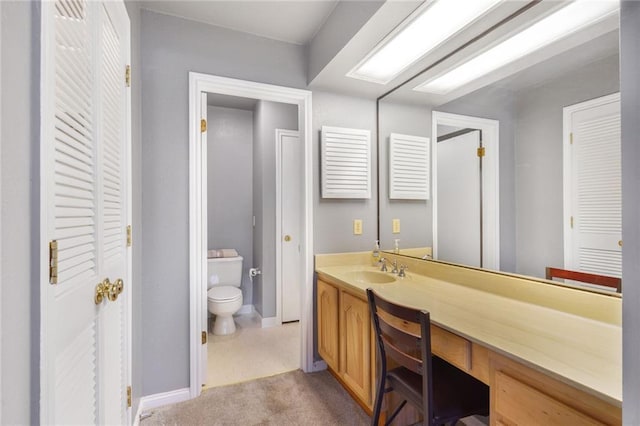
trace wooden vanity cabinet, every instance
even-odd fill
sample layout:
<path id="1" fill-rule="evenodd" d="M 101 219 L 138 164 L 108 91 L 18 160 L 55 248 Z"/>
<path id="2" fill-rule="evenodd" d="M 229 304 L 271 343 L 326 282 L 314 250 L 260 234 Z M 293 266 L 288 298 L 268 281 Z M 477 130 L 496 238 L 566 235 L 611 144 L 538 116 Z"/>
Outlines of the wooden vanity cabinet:
<path id="1" fill-rule="evenodd" d="M 371 319 L 367 303 L 360 299 L 342 290 L 340 308 L 340 371 L 343 380 L 351 390 L 362 401 L 370 406 L 371 398 Z"/>
<path id="2" fill-rule="evenodd" d="M 333 371 L 339 371 L 339 363 L 340 359 L 339 346 L 339 291 L 336 287 L 319 280 L 317 282 L 317 325 L 318 353 Z"/>
<path id="3" fill-rule="evenodd" d="M 317 280 L 317 308 L 318 352 L 345 387 L 356 399 L 362 406 L 371 411 L 373 403 L 373 390 L 375 386 L 375 351 L 373 330 L 367 302 L 362 298 L 323 281 Z"/>

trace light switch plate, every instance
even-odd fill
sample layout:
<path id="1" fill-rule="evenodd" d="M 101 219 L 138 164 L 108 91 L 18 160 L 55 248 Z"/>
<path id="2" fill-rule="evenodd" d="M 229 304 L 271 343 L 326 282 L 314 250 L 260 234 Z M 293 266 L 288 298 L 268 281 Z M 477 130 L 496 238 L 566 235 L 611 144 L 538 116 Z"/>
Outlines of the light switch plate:
<path id="1" fill-rule="evenodd" d="M 358 219 L 354 219 L 353 224 L 353 234 L 356 235 L 361 235 L 362 233 L 362 220 Z"/>
<path id="2" fill-rule="evenodd" d="M 401 233 L 400 232 L 400 219 L 393 219 L 392 222 L 392 233 L 397 234 Z"/>

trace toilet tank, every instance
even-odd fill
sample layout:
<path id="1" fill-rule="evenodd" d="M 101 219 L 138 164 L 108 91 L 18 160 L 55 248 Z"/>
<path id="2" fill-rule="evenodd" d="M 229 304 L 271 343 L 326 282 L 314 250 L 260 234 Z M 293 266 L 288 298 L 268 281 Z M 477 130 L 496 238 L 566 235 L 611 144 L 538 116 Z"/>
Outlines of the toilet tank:
<path id="1" fill-rule="evenodd" d="M 207 260 L 208 270 L 207 276 L 208 282 L 207 289 L 217 285 L 241 287 L 242 277 L 242 267 L 243 259 L 240 255 L 236 257 L 218 258 L 210 258 Z"/>

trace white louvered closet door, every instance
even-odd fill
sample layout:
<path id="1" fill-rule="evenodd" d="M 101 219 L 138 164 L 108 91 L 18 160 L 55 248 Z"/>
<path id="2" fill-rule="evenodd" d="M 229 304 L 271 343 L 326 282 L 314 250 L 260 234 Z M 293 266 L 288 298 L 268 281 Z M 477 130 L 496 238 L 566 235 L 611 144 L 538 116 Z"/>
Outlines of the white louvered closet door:
<path id="1" fill-rule="evenodd" d="M 619 97 L 615 96 L 605 103 L 573 112 L 570 119 L 573 142 L 571 146 L 571 214 L 573 218 L 572 236 L 567 268 L 584 272 L 621 277 L 621 208 L 622 198 L 621 191 L 620 106 Z"/>
<path id="2" fill-rule="evenodd" d="M 80 0 L 59 0 L 42 3 L 42 170 L 42 220 L 47 242 L 57 242 L 57 270 L 47 270 L 42 284 L 41 339 L 41 422 L 47 424 L 130 424 L 126 392 L 129 373 L 129 286 L 130 254 L 127 245 L 126 227 L 129 219 L 130 174 L 129 97 L 125 76 L 129 55 L 129 22 L 123 2 L 103 2 Z M 123 279 L 123 290 L 115 300 L 95 301 L 96 286 L 107 278 L 113 283 L 118 279 Z"/>

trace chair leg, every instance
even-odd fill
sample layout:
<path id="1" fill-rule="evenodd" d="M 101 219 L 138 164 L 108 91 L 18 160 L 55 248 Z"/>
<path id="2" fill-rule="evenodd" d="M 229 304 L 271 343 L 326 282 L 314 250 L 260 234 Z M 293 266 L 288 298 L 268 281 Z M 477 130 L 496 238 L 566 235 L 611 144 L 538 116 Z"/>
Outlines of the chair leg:
<path id="1" fill-rule="evenodd" d="M 387 426 L 391 424 L 395 418 L 406 404 L 408 402 L 405 400 L 403 400 L 401 404 L 395 409 L 393 413 L 387 420 L 385 424 L 385 426 Z"/>
<path id="2" fill-rule="evenodd" d="M 378 426 L 379 420 L 380 418 L 382 402 L 384 397 L 385 391 L 384 386 L 385 388 L 385 379 L 384 375 L 381 375 L 379 382 L 374 405 L 374 410 L 372 418 L 372 426 Z"/>

